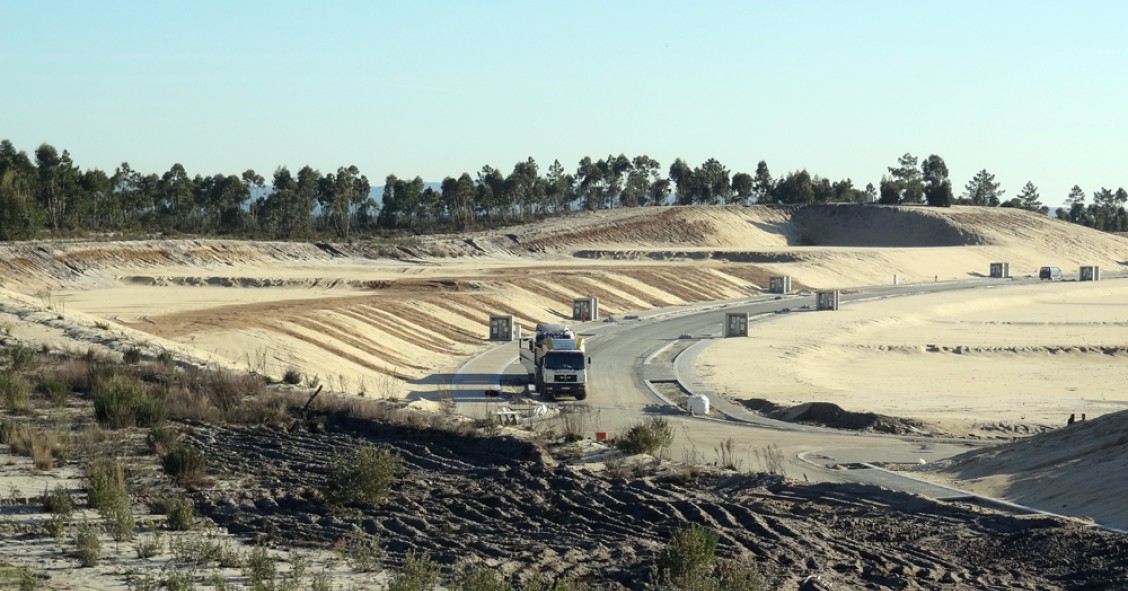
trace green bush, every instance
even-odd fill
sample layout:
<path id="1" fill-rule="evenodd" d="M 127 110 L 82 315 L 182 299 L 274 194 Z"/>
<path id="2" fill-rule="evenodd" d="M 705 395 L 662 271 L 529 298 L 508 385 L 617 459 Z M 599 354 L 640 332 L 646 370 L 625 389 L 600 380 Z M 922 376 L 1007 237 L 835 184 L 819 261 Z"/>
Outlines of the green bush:
<path id="1" fill-rule="evenodd" d="M 168 412 L 165 403 L 161 400 L 150 398 L 142 398 L 134 402 L 133 411 L 136 426 L 145 428 L 158 427 L 164 423 L 167 417 Z"/>
<path id="2" fill-rule="evenodd" d="M 387 494 L 402 464 L 402 458 L 396 451 L 386 446 L 375 447 L 369 444 L 361 444 L 350 453 L 337 455 L 331 460 L 325 491 L 327 498 L 334 504 L 368 506 L 378 504 Z"/>
<path id="3" fill-rule="evenodd" d="M 115 462 L 98 462 L 88 467 L 87 482 L 87 506 L 92 509 L 100 510 L 105 507 L 109 507 L 128 499 L 128 495 L 125 483 L 124 470 L 120 464 Z"/>
<path id="4" fill-rule="evenodd" d="M 128 495 L 123 495 L 110 504 L 99 509 L 99 513 L 103 519 L 107 529 L 114 541 L 119 542 L 132 541 L 134 532 L 135 520 Z"/>
<path id="5" fill-rule="evenodd" d="M 478 564 L 461 575 L 452 590 L 457 591 L 513 591 L 513 585 L 495 570 L 484 565 Z"/>
<path id="6" fill-rule="evenodd" d="M 32 436 L 29 426 L 26 422 L 6 419 L 0 421 L 0 443 L 9 445 L 12 455 L 26 455 L 30 453 L 31 449 Z"/>
<path id="7" fill-rule="evenodd" d="M 74 502 L 72 497 L 66 488 L 62 485 L 57 485 L 52 491 L 43 497 L 43 507 L 48 513 L 65 516 L 70 516 L 74 510 Z"/>
<path id="8" fill-rule="evenodd" d="M 167 454 L 170 450 L 175 448 L 179 439 L 179 434 L 175 428 L 168 426 L 158 426 L 150 429 L 146 437 L 146 441 L 151 451 L 162 457 Z"/>
<path id="9" fill-rule="evenodd" d="M 167 350 L 162 350 L 156 357 L 157 362 L 162 366 L 166 368 L 170 368 L 174 366 L 175 360 L 171 352 Z"/>
<path id="10" fill-rule="evenodd" d="M 274 560 L 265 547 L 259 545 L 249 552 L 243 567 L 243 572 L 247 580 L 248 587 L 253 591 L 275 591 L 275 582 L 277 575 L 277 569 Z"/>
<path id="11" fill-rule="evenodd" d="M 10 365 L 11 369 L 17 372 L 22 372 L 34 368 L 38 363 L 38 354 L 33 348 L 22 345 L 16 345 L 8 348 L 8 355 L 10 359 Z"/>
<path id="12" fill-rule="evenodd" d="M 71 389 L 69 384 L 62 380 L 55 378 L 44 378 L 39 383 L 36 389 L 41 395 L 52 403 L 55 407 L 62 407 L 67 405 L 71 397 Z"/>
<path id="13" fill-rule="evenodd" d="M 437 584 L 440 573 L 440 565 L 431 559 L 428 554 L 418 555 L 413 551 L 407 554 L 403 568 L 392 576 L 387 587 L 387 591 L 430 591 Z"/>
<path id="14" fill-rule="evenodd" d="M 714 530 L 697 524 L 692 524 L 686 528 L 681 528 L 673 531 L 668 546 L 661 552 L 658 563 L 659 571 L 675 584 L 682 585 L 688 581 L 701 578 L 711 572 L 719 536 Z"/>
<path id="15" fill-rule="evenodd" d="M 0 375 L 0 400 L 8 410 L 19 412 L 27 411 L 30 407 L 30 400 L 31 386 L 27 379 L 13 371 L 2 371 Z"/>
<path id="16" fill-rule="evenodd" d="M 189 531 L 193 528 L 194 520 L 194 509 L 193 504 L 188 498 L 169 500 L 165 506 L 166 523 L 169 529 L 173 531 Z"/>
<path id="17" fill-rule="evenodd" d="M 146 399 L 143 384 L 131 378 L 124 376 L 114 376 L 109 382 L 97 389 L 94 398 L 94 405 L 95 417 L 100 424 L 112 428 L 126 428 L 137 424 L 136 407 L 140 401 Z"/>
<path id="18" fill-rule="evenodd" d="M 358 526 L 354 525 L 352 532 L 344 542 L 343 553 L 345 560 L 354 571 L 364 573 L 379 572 L 384 558 L 384 552 L 379 535 L 367 533 Z"/>
<path id="19" fill-rule="evenodd" d="M 615 441 L 616 447 L 626 453 L 635 454 L 651 454 L 672 444 L 673 440 L 673 428 L 667 419 L 655 416 L 647 419 L 643 422 L 631 426 L 626 434 Z"/>
<path id="20" fill-rule="evenodd" d="M 165 472 L 182 484 L 199 482 L 204 478 L 206 467 L 206 457 L 202 451 L 185 445 L 179 445 L 164 456 L 162 461 Z"/>
<path id="21" fill-rule="evenodd" d="M 76 554 L 82 567 L 92 567 L 97 565 L 101 557 L 101 544 L 95 527 L 89 523 L 84 521 L 77 526 L 74 539 Z"/>

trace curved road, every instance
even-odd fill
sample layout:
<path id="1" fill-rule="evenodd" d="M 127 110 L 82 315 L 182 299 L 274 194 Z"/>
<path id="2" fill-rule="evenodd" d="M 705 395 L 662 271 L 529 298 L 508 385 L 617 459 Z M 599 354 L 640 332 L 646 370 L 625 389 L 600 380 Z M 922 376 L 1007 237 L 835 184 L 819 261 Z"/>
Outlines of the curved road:
<path id="1" fill-rule="evenodd" d="M 815 295 L 759 296 L 750 299 L 641 313 L 638 319 L 604 323 L 572 323 L 579 333 L 587 335 L 592 363 L 590 395 L 583 403 L 564 403 L 583 423 L 583 435 L 590 437 L 596 432 L 621 433 L 648 414 L 662 413 L 673 423 L 676 436 L 668 458 L 698 464 L 727 464 L 741 470 L 767 470 L 768 450 L 781 452 L 785 475 L 812 481 L 864 481 L 939 498 L 968 497 L 967 493 L 914 480 L 867 465 L 871 462 L 907 462 L 932 461 L 967 451 L 971 442 L 850 432 L 781 422 L 760 417 L 724 400 L 722 396 L 709 396 L 722 419 L 691 417 L 648 385 L 650 381 L 677 381 L 692 392 L 708 388 L 696 379 L 692 351 L 682 352 L 677 363 L 647 363 L 666 348 L 686 340 L 720 337 L 724 312 L 746 312 L 750 315 L 749 338 L 755 338 L 755 322 L 788 317 L 778 313 L 788 307 L 794 313 L 834 313 L 814 311 Z M 455 377 L 452 391 L 460 413 L 475 416 L 497 411 L 503 404 L 496 399 L 483 397 L 483 389 L 496 387 L 502 375 L 524 376 L 524 369 L 516 362 L 516 343 L 498 346 L 467 362 Z M 1039 282 L 1028 278 L 1007 278 L 857 288 L 841 295 L 841 305 L 877 299 Z"/>

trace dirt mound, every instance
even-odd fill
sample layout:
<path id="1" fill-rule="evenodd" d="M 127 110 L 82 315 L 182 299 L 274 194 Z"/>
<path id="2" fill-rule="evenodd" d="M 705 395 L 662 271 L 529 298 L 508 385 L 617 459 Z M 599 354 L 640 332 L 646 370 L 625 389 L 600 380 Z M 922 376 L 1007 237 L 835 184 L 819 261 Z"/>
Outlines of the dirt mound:
<path id="1" fill-rule="evenodd" d="M 738 401 L 749 409 L 776 420 L 839 429 L 905 435 L 923 433 L 928 427 L 923 421 L 888 416 L 870 412 L 856 412 L 848 411 L 833 403 L 825 402 L 810 402 L 792 406 L 779 405 L 764 399 L 748 399 Z"/>
<path id="2" fill-rule="evenodd" d="M 909 589 L 946 589 L 985 585 L 995 588 L 1058 589 L 1103 588 L 1128 575 L 1128 550 L 1118 536 L 1054 518 L 1010 516 L 944 504 L 864 485 L 804 485 L 762 475 L 714 474 L 691 480 L 670 474 L 611 479 L 578 467 L 547 463 L 536 446 L 510 438 L 468 438 L 425 429 L 412 429 L 356 420 L 330 423 L 328 433 L 295 432 L 287 434 L 262 428 L 195 427 L 194 443 L 205 449 L 210 463 L 239 485 L 206 487 L 191 493 L 198 511 L 233 533 L 258 536 L 269 543 L 326 548 L 350 532 L 354 522 L 382 537 L 395 563 L 410 551 L 425 551 L 447 567 L 470 558 L 484 559 L 504 573 L 520 576 L 569 574 L 604 584 L 604 589 L 640 589 L 671 531 L 692 522 L 709 527 L 720 533 L 719 555 L 754 555 L 772 589 L 886 588 Z M 403 456 L 406 469 L 384 504 L 357 514 L 326 509 L 320 491 L 329 457 L 363 441 L 390 445 Z"/>
<path id="3" fill-rule="evenodd" d="M 952 476 L 974 489 L 978 485 L 984 487 L 983 491 L 1021 504 L 1052 508 L 1055 512 L 1082 517 L 1098 513 L 1110 521 L 1125 522 L 1128 518 L 1128 510 L 1123 501 L 1128 495 L 1128 483 L 1119 478 L 1102 478 L 1100 474 L 1121 474 L 1128 469 L 1128 410 L 1078 422 L 1068 426 L 1006 444 L 966 453 L 923 469 Z"/>

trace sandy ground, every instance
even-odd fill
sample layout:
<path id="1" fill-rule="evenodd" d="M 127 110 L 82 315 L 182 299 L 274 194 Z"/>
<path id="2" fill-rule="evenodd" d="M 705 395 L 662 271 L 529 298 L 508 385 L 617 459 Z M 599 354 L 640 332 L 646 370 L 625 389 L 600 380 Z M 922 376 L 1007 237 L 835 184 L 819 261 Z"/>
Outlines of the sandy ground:
<path id="1" fill-rule="evenodd" d="M 699 373 L 719 391 L 738 399 L 759 398 L 782 404 L 818 401 L 833 402 L 848 410 L 867 411 L 942 423 L 958 431 L 960 422 L 1064 426 L 1069 415 L 1093 417 L 1128 408 L 1128 393 L 1122 387 L 1128 380 L 1128 282 L 1117 280 L 1098 282 L 1062 282 L 890 299 L 846 305 L 836 313 L 794 314 L 753 325 L 750 338 L 720 340 L 699 356 Z M 754 380 L 734 368 L 747 367 L 749 359 Z"/>
<path id="2" fill-rule="evenodd" d="M 1128 265 L 1128 240 L 1020 211 L 972 208 L 941 210 L 852 206 L 796 210 L 767 207 L 624 210 L 572 217 L 501 231 L 412 241 L 396 246 L 253 243 L 202 240 L 105 243 L 16 244 L 0 246 L 0 333 L 27 343 L 81 351 L 91 346 L 117 352 L 139 345 L 151 356 L 168 349 L 187 362 L 245 368 L 277 377 L 290 368 L 301 370 L 306 382 L 347 393 L 425 399 L 436 396 L 435 375 L 447 374 L 485 347 L 489 313 L 511 314 L 525 327 L 568 314 L 572 297 L 598 296 L 604 315 L 760 294 L 772 275 L 791 275 L 796 288 L 848 288 L 901 283 L 964 280 L 986 275 L 991 262 L 1009 261 L 1013 275 L 1030 276 L 1042 265 L 1060 266 L 1074 279 L 1079 265 L 1098 265 L 1111 277 Z M 852 304 L 835 313 L 787 315 L 754 326 L 755 337 L 717 343 L 700 356 L 699 372 L 718 390 L 734 398 L 761 398 L 779 402 L 832 401 L 847 409 L 923 419 L 970 433 L 997 423 L 1060 427 L 1071 412 L 1094 419 L 1125 407 L 1128 370 L 1128 286 L 1111 279 L 1097 283 L 1061 282 Z M 1008 463 L 1039 467 L 1038 478 L 996 467 L 974 472 L 963 463 L 936 477 L 1016 500 L 1029 499 L 1032 488 L 1053 499 L 1056 471 L 1033 459 L 1046 450 L 1032 447 L 1005 454 Z M 1098 498 L 1109 464 L 1067 461 L 1088 466 L 1090 487 L 1075 494 Z M 753 360 L 757 381 L 747 382 L 748 359 Z"/>

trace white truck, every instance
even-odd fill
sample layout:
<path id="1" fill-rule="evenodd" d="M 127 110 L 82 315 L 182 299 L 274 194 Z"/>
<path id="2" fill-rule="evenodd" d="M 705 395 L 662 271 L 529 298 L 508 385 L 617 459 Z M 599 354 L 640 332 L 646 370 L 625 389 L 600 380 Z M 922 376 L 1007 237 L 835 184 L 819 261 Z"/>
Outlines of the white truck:
<path id="1" fill-rule="evenodd" d="M 568 325 L 556 323 L 538 323 L 534 336 L 520 340 L 520 359 L 529 374 L 529 381 L 544 400 L 551 401 L 561 394 L 573 395 L 576 400 L 584 400 L 587 396 L 588 375 L 587 370 L 592 361 L 587 355 L 583 337 L 576 335 Z"/>

